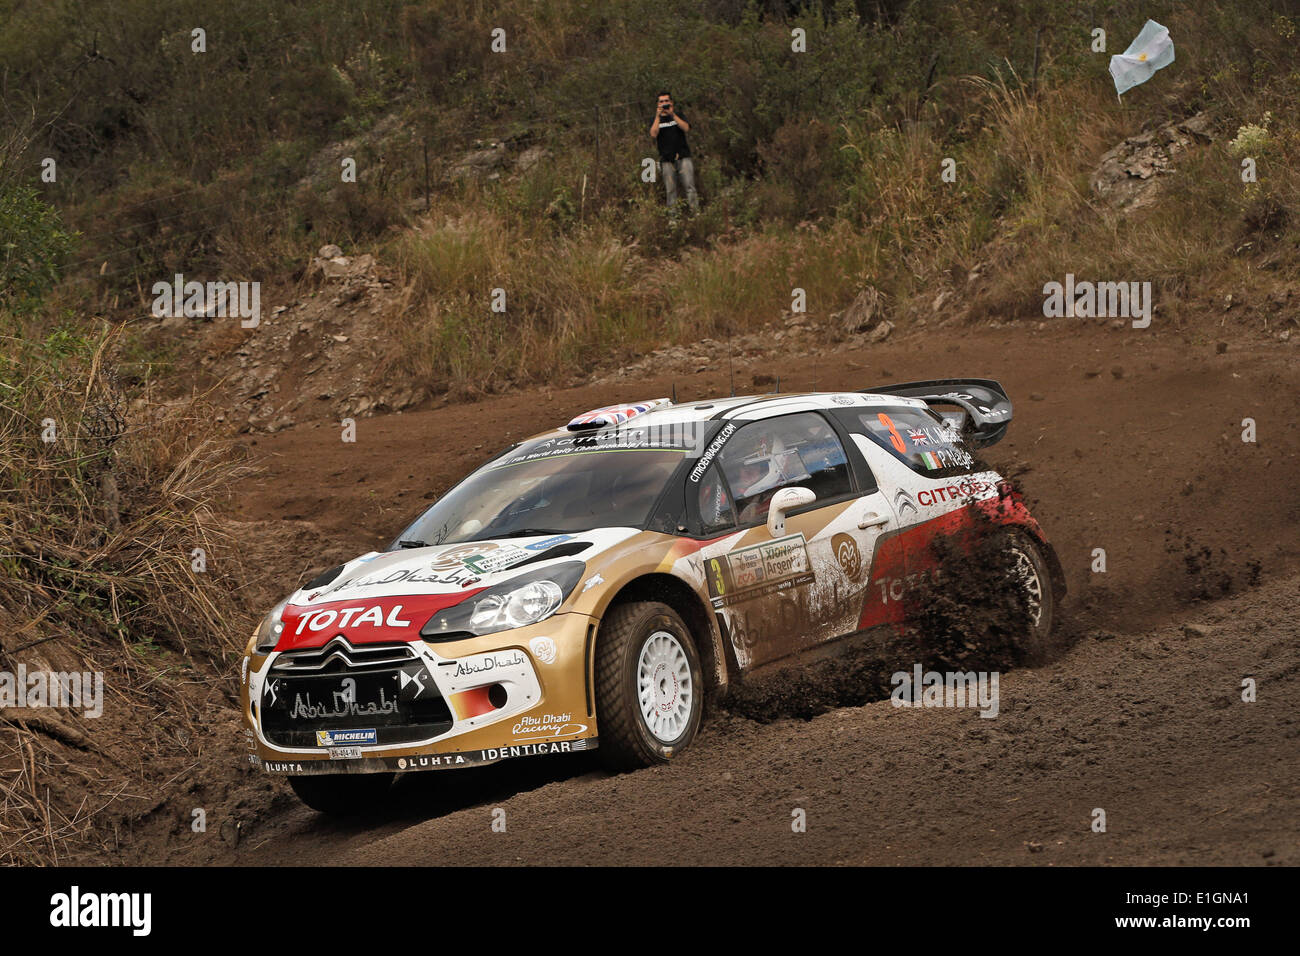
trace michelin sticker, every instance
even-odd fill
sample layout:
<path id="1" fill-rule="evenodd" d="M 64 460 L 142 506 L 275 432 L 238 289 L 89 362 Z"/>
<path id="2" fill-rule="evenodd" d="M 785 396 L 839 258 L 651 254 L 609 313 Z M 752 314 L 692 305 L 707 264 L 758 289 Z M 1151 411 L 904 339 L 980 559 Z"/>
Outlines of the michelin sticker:
<path id="1" fill-rule="evenodd" d="M 352 745 L 373 744 L 377 743 L 377 733 L 375 729 L 362 729 L 358 730 L 316 730 L 317 747 L 332 747 Z"/>

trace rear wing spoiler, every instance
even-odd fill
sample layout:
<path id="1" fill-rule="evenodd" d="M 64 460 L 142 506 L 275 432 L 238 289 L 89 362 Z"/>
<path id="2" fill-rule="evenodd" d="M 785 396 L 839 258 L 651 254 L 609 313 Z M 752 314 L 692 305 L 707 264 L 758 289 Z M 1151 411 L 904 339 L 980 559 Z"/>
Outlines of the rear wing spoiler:
<path id="1" fill-rule="evenodd" d="M 865 390 L 872 394 L 894 395 L 922 400 L 941 414 L 958 422 L 973 447 L 986 447 L 994 444 L 1003 438 L 1012 419 L 1012 403 L 998 381 L 983 379 L 944 379 L 904 383 Z M 942 408 L 957 409 L 957 414 L 944 414 Z"/>

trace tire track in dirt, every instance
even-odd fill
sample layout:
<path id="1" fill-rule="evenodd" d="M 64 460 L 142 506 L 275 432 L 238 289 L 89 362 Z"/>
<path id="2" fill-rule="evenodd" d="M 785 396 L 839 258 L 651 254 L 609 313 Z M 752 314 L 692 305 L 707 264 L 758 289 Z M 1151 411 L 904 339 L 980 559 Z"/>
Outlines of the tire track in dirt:
<path id="1" fill-rule="evenodd" d="M 569 765 L 547 783 L 548 770 L 519 761 L 480 790 L 466 772 L 428 773 L 399 801 L 411 815 L 399 826 L 372 821 L 338 825 L 297 809 L 279 838 L 226 862 L 394 865 L 494 864 L 941 864 L 1300 864 L 1300 701 L 1295 678 L 1300 668 L 1300 622 L 1276 614 L 1300 583 L 1296 576 L 1202 609 L 1202 625 L 1189 630 L 1173 624 L 1128 639 L 1086 640 L 1055 665 L 1003 675 L 999 716 L 988 720 L 972 710 L 899 710 L 886 701 L 837 710 L 810 720 L 766 724 L 715 714 L 695 746 L 672 765 L 615 777 Z M 1241 679 L 1251 674 L 1259 684 L 1257 703 L 1240 700 Z M 807 812 L 807 833 L 791 832 L 794 809 Z M 1107 832 L 1091 831 L 1094 808 L 1106 810 Z M 491 830 L 497 807 L 505 811 L 506 833 Z"/>

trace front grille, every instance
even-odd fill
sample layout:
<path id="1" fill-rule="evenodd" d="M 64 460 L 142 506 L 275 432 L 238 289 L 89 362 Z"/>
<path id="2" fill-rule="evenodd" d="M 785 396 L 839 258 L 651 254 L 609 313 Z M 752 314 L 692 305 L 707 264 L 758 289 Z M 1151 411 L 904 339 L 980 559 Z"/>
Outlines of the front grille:
<path id="1" fill-rule="evenodd" d="M 317 730 L 375 730 L 374 745 L 395 745 L 429 739 L 449 731 L 454 721 L 451 714 L 424 662 L 410 644 L 382 644 L 355 646 L 339 635 L 323 647 L 290 651 L 279 655 L 269 671 L 260 702 L 261 727 L 267 739 L 278 747 L 317 748 Z"/>
<path id="2" fill-rule="evenodd" d="M 278 656 L 269 673 L 273 675 L 286 676 L 300 674 L 327 674 L 362 671 L 404 664 L 419 659 L 410 643 L 396 643 L 353 646 L 340 635 L 322 647 L 287 651 Z"/>

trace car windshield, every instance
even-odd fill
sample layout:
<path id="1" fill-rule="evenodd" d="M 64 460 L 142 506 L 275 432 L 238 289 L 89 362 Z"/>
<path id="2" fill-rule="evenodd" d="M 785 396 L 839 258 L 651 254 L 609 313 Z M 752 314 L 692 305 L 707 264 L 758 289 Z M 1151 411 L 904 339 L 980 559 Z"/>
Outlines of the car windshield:
<path id="1" fill-rule="evenodd" d="M 602 527 L 645 527 L 651 510 L 670 475 L 688 453 L 685 447 L 628 446 L 629 431 L 602 430 L 600 435 L 573 435 L 527 442 L 481 468 L 448 492 L 400 535 L 398 546 L 413 547 L 534 534 L 575 533 Z"/>

